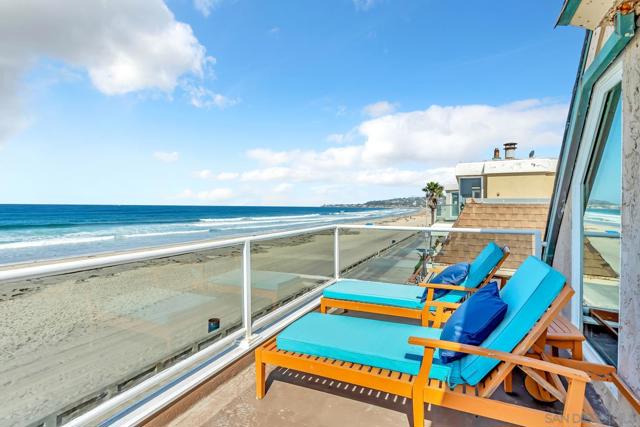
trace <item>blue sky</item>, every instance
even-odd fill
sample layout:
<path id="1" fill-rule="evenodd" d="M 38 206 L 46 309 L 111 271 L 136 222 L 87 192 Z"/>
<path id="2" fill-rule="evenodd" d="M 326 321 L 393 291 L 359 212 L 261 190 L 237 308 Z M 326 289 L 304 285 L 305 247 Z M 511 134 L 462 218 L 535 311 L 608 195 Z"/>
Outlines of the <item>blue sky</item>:
<path id="1" fill-rule="evenodd" d="M 494 147 L 515 139 L 523 156 L 534 148 L 539 156 L 557 156 L 583 37 L 581 29 L 553 27 L 562 1 L 468 2 L 461 8 L 442 1 L 372 0 L 277 1 L 239 0 L 121 0 L 97 7 L 85 1 L 71 0 L 42 7 L 34 0 L 1 5 L 0 49 L 8 60 L 0 96 L 0 203 L 228 204 L 261 205 L 314 205 L 331 202 L 354 202 L 400 196 L 419 195 L 423 182 L 433 179 L 446 183 L 454 181 L 452 168 L 457 162 L 488 159 Z"/>

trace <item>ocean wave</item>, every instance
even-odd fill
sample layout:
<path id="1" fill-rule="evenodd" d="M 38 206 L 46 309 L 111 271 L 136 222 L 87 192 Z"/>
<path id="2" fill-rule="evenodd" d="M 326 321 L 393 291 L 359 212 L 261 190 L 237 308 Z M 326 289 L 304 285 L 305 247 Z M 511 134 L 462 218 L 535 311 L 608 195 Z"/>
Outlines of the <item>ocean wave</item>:
<path id="1" fill-rule="evenodd" d="M 109 236 L 76 237 L 59 237 L 47 239 L 31 240 L 15 242 L 3 243 L 0 244 L 0 250 L 16 249 L 20 249 L 40 247 L 60 245 L 67 245 L 87 243 L 93 243 L 103 241 L 113 240 L 116 238 L 113 234 Z"/>
<path id="2" fill-rule="evenodd" d="M 326 219 L 318 219 L 314 221 L 302 221 L 292 222 L 272 223 L 268 224 L 262 223 L 253 223 L 245 225 L 240 225 L 228 227 L 224 227 L 216 228 L 216 230 L 226 231 L 237 230 L 266 229 L 264 228 L 285 228 L 298 225 L 308 225 L 311 223 L 320 223 L 319 225 L 325 224 L 329 225 L 339 221 L 351 220 L 356 219 L 360 219 L 363 217 L 346 217 L 335 220 L 337 219 L 332 220 Z"/>
<path id="3" fill-rule="evenodd" d="M 187 231 L 177 231 L 155 232 L 137 233 L 129 234 L 125 234 L 121 237 L 128 238 L 135 238 L 154 237 L 174 235 L 183 235 L 196 234 L 209 233 L 209 230 L 189 230 Z"/>
<path id="4" fill-rule="evenodd" d="M 320 217 L 320 214 L 309 214 L 305 215 L 298 215 L 276 216 L 260 216 L 254 217 L 250 216 L 246 217 L 218 218 L 203 218 L 198 221 L 205 223 L 240 223 L 263 222 L 276 222 L 285 220 L 298 219 L 311 218 Z"/>

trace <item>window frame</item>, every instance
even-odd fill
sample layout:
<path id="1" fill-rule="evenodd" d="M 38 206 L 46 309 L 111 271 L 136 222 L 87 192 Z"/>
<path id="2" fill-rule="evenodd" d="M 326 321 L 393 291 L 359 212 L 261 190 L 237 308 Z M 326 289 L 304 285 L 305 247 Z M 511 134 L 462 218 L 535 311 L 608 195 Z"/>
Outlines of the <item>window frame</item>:
<path id="1" fill-rule="evenodd" d="M 623 62 L 619 59 L 612 64 L 595 85 L 590 101 L 584 128 L 581 138 L 570 188 L 571 195 L 571 285 L 575 292 L 571 302 L 571 321 L 579 330 L 583 329 L 583 262 L 584 252 L 583 217 L 586 203 L 584 182 L 592 164 L 592 155 L 601 134 L 601 127 L 604 118 L 605 110 L 611 91 L 622 85 L 623 67 Z M 584 342 L 586 359 L 600 363 L 604 363 L 603 359 L 588 341 Z M 621 119 L 624 124 L 624 115 Z"/>

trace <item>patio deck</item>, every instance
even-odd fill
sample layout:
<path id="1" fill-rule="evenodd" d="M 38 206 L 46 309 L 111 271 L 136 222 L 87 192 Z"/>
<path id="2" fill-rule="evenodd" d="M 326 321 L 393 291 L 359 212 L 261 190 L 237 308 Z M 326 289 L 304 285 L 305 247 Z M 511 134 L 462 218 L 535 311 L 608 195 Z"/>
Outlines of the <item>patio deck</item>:
<path id="1" fill-rule="evenodd" d="M 148 421 L 144 425 L 148 427 L 170 426 L 175 427 L 227 427 L 236 426 L 321 427 L 339 425 L 377 427 L 411 426 L 411 401 L 401 397 L 345 383 L 281 368 L 267 367 L 267 393 L 264 399 L 258 401 L 255 396 L 255 372 L 253 352 L 236 363 Z M 474 426 L 484 427 L 503 426 L 508 424 L 432 405 L 430 412 L 426 406 L 425 426 L 459 427 Z M 524 389 L 522 372 L 515 370 L 512 393 L 508 394 L 499 388 L 494 396 L 500 400 L 554 412 L 562 413 L 562 404 L 546 404 L 535 401 Z M 600 418 L 600 422 L 606 425 L 617 425 L 588 384 L 587 397 Z"/>

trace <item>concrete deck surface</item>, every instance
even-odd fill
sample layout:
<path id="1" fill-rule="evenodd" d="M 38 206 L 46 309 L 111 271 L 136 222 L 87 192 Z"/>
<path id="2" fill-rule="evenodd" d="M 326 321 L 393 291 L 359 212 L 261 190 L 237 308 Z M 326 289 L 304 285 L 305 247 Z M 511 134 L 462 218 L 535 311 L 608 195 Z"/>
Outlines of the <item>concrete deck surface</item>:
<path id="1" fill-rule="evenodd" d="M 148 426 L 163 425 L 174 427 L 234 427 L 241 426 L 314 427 L 357 426 L 378 427 L 411 426 L 411 403 L 408 399 L 294 371 L 279 368 L 268 371 L 267 394 L 263 400 L 255 399 L 255 370 L 252 364 L 235 375 L 228 381 L 187 407 L 177 407 L 169 410 L 159 418 L 151 422 Z M 508 424 L 434 406 L 426 414 L 425 425 L 434 427 L 503 426 Z M 499 389 L 495 395 L 497 399 L 561 413 L 561 404 L 545 405 L 536 402 L 523 390 L 521 374 L 514 375 L 514 394 L 508 395 Z"/>

